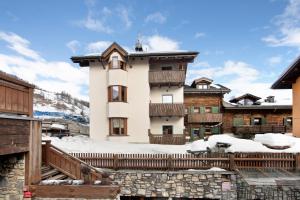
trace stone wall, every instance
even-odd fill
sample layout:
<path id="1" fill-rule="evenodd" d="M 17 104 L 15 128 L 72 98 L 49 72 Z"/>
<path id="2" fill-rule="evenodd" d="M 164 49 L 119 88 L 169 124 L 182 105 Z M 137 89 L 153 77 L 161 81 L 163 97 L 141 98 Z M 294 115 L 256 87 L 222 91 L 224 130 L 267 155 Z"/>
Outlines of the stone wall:
<path id="1" fill-rule="evenodd" d="M 116 172 L 112 172 L 111 178 L 121 186 L 121 192 L 120 196 L 133 196 L 148 197 L 185 198 L 199 198 L 220 199 L 224 199 L 228 200 L 233 199 L 237 199 L 236 188 L 236 175 L 233 173 L 225 171 L 188 171 L 168 172 L 152 171 L 154 172 L 132 171 L 120 171 Z"/>
<path id="2" fill-rule="evenodd" d="M 23 199 L 23 189 L 25 177 L 25 157 L 23 153 L 19 154 L 16 154 L 0 156 L 0 200 L 19 200 Z"/>

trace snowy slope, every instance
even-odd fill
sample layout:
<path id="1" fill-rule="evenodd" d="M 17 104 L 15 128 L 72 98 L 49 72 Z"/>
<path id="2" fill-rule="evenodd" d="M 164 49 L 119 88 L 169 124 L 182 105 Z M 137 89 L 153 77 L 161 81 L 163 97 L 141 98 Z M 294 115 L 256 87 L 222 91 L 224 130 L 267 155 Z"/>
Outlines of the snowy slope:
<path id="1" fill-rule="evenodd" d="M 56 93 L 47 91 L 40 89 L 34 89 L 34 116 L 40 118 L 64 118 L 74 120 L 79 119 L 88 121 L 89 111 L 89 103 L 75 98 L 66 93 Z"/>

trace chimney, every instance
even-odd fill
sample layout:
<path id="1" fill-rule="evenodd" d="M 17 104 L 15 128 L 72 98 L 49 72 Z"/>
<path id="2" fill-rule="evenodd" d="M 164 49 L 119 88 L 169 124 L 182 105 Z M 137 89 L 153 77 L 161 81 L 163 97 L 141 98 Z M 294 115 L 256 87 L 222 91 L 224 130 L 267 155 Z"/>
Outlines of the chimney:
<path id="1" fill-rule="evenodd" d="M 135 46 L 135 51 L 138 52 L 143 52 L 143 49 L 142 44 L 139 39 L 138 39 Z"/>
<path id="2" fill-rule="evenodd" d="M 265 102 L 270 103 L 275 103 L 275 96 L 268 96 L 267 98 L 266 96 Z"/>

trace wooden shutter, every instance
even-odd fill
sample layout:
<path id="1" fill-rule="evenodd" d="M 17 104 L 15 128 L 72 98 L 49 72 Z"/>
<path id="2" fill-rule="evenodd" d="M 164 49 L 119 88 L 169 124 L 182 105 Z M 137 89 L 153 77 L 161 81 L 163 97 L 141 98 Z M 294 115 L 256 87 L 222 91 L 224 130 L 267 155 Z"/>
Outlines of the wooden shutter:
<path id="1" fill-rule="evenodd" d="M 203 126 L 201 126 L 200 131 L 200 139 L 203 139 L 205 134 L 205 127 Z"/>
<path id="2" fill-rule="evenodd" d="M 191 106 L 190 108 L 190 112 L 191 114 L 194 113 L 194 106 Z"/>
<path id="3" fill-rule="evenodd" d="M 266 118 L 262 117 L 261 120 L 261 124 L 264 125 L 267 123 Z"/>
<path id="4" fill-rule="evenodd" d="M 201 106 L 200 109 L 200 113 L 205 113 L 205 107 Z"/>
<path id="5" fill-rule="evenodd" d="M 215 126 L 211 128 L 211 132 L 214 134 L 220 134 L 220 127 L 219 126 Z"/>
<path id="6" fill-rule="evenodd" d="M 111 102 L 112 100 L 112 91 L 111 93 L 112 88 L 110 85 L 108 88 L 108 102 Z"/>
<path id="7" fill-rule="evenodd" d="M 220 111 L 219 112 L 219 107 L 214 107 L 216 106 L 212 107 L 212 113 L 219 113 Z"/>
<path id="8" fill-rule="evenodd" d="M 249 125 L 254 125 L 254 118 L 252 116 L 251 120 L 251 124 Z"/>
<path id="9" fill-rule="evenodd" d="M 244 121 L 243 118 L 233 118 L 233 126 L 236 127 L 234 126 L 239 126 L 244 125 Z"/>

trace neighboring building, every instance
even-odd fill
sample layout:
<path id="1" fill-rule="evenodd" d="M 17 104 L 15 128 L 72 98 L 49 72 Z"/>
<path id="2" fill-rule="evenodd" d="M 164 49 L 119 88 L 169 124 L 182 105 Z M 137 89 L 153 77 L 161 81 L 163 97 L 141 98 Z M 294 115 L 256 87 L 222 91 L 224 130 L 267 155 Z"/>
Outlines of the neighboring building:
<path id="1" fill-rule="evenodd" d="M 223 126 L 223 131 L 229 133 L 245 132 L 254 133 L 272 132 L 291 131 L 292 125 L 292 105 L 279 105 L 275 100 L 274 96 L 270 96 L 266 98 L 263 102 L 258 100 L 262 99 L 261 98 L 251 94 L 246 94 L 241 96 L 234 98 L 229 101 L 231 103 L 223 102 L 224 111 Z M 258 128 L 261 126 L 265 126 L 264 130 Z"/>
<path id="2" fill-rule="evenodd" d="M 300 57 L 298 57 L 292 64 L 280 77 L 272 86 L 272 89 L 292 89 L 293 91 L 293 135 L 296 137 L 300 137 Z"/>
<path id="3" fill-rule="evenodd" d="M 71 58 L 74 63 L 78 63 L 83 67 L 89 67 L 90 115 L 90 137 L 99 140 L 121 141 L 134 142 L 149 142 L 148 133 L 152 134 L 163 135 L 183 134 L 184 130 L 184 101 L 183 92 L 186 73 L 188 63 L 193 62 L 194 58 L 198 55 L 198 52 L 182 51 L 184 52 L 144 52 L 139 41 L 136 46 L 136 52 L 129 53 L 116 43 L 114 43 L 101 54 L 88 56 L 79 56 Z"/>
<path id="4" fill-rule="evenodd" d="M 0 199 L 23 199 L 23 191 L 25 187 L 34 183 L 40 180 L 40 167 L 41 161 L 40 157 L 41 147 L 41 135 L 40 122 L 32 118 L 33 108 L 33 92 L 34 86 L 16 77 L 0 71 Z"/>
<path id="5" fill-rule="evenodd" d="M 220 134 L 222 131 L 223 111 L 222 105 L 224 94 L 231 92 L 229 91 L 231 90 L 219 84 L 213 84 L 213 80 L 203 77 L 198 79 L 194 80 L 191 86 L 185 86 L 184 91 L 185 117 L 185 126 L 187 131 L 189 132 L 192 139 L 202 138 L 214 134 Z"/>

